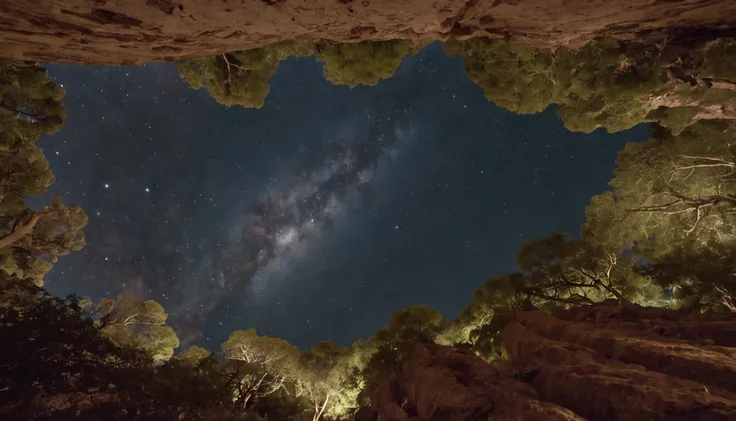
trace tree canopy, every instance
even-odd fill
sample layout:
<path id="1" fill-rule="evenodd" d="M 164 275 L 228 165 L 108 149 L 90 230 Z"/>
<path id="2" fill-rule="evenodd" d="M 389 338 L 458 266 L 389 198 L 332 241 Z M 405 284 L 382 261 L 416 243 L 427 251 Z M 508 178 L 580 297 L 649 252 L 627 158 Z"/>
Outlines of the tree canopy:
<path id="1" fill-rule="evenodd" d="M 695 115 L 713 105 L 719 106 L 734 99 L 736 86 L 727 80 L 736 80 L 735 66 L 730 62 L 735 47 L 731 41 L 721 40 L 696 49 L 677 45 L 625 42 L 602 38 L 594 40 L 582 48 L 575 50 L 563 47 L 541 49 L 499 40 L 474 38 L 464 41 L 450 40 L 443 45 L 447 53 L 465 56 L 465 68 L 470 79 L 483 89 L 487 98 L 502 107 L 520 114 L 538 113 L 554 103 L 558 105 L 557 114 L 568 129 L 587 133 L 600 128 L 615 132 L 628 129 L 640 123 L 655 122 L 670 126 L 677 131 L 692 123 Z"/>
<path id="2" fill-rule="evenodd" d="M 160 304 L 152 300 L 143 301 L 135 298 L 121 296 L 116 299 L 105 298 L 92 308 L 91 313 L 98 318 L 97 324 L 102 333 L 120 346 L 138 348 L 149 354 L 155 363 L 169 359 L 180 344 L 174 329 L 165 325 L 168 315 Z"/>
<path id="3" fill-rule="evenodd" d="M 308 47 L 289 41 L 285 41 L 250 50 L 238 51 L 220 55 L 186 60 L 178 65 L 178 73 L 193 89 L 206 88 L 210 94 L 218 103 L 229 106 L 234 105 L 240 105 L 247 108 L 261 108 L 270 89 L 268 81 L 278 68 L 281 61 L 289 57 L 298 57 L 310 55 L 311 51 Z"/>
<path id="4" fill-rule="evenodd" d="M 545 238 L 528 240 L 522 244 L 517 254 L 517 264 L 521 271 L 491 277 L 486 283 L 474 292 L 473 300 L 459 315 L 451 330 L 455 332 L 455 342 L 468 342 L 479 355 L 492 360 L 500 355 L 498 337 L 514 310 L 547 309 L 599 303 L 609 299 L 646 305 L 664 305 L 662 288 L 652 283 L 649 277 L 639 272 L 634 256 L 607 250 L 601 246 L 592 244 L 583 239 L 575 239 L 564 233 L 553 233 Z"/>
<path id="5" fill-rule="evenodd" d="M 638 269 L 642 274 L 650 277 L 657 284 L 668 289 L 677 300 L 677 307 L 699 311 L 712 309 L 723 312 L 736 312 L 736 273 L 734 269 L 736 265 L 736 249 L 731 245 L 715 244 L 708 248 L 694 253 L 690 250 L 680 249 L 673 251 L 650 264 L 641 264 Z"/>
<path id="6" fill-rule="evenodd" d="M 61 198 L 55 197 L 45 209 L 37 211 L 26 207 L 25 197 L 45 194 L 54 180 L 47 161 L 35 143 L 42 134 L 50 134 L 59 130 L 66 116 L 66 110 L 61 101 L 65 91 L 50 79 L 44 68 L 34 64 L 0 63 L 0 270 L 0 275 L 9 278 L 25 279 L 41 286 L 44 274 L 50 270 L 59 257 L 82 248 L 85 244 L 82 229 L 87 223 L 87 217 L 78 206 L 65 207 Z"/>
<path id="7" fill-rule="evenodd" d="M 376 85 L 380 79 L 384 79 L 392 77 L 400 65 L 403 58 L 412 53 L 412 45 L 410 41 L 404 40 L 392 40 L 380 42 L 366 41 L 354 43 L 339 43 L 324 41 L 316 44 L 315 48 L 317 60 L 323 63 L 325 79 L 337 85 L 346 85 L 351 88 L 361 84 L 371 86 Z"/>
<path id="8" fill-rule="evenodd" d="M 355 43 L 337 43 L 325 40 L 314 44 L 302 44 L 290 41 L 281 42 L 254 49 L 238 51 L 220 55 L 185 60 L 177 68 L 180 75 L 193 89 L 206 88 L 210 94 L 218 103 L 229 106 L 238 105 L 248 108 L 262 108 L 270 89 L 269 80 L 279 67 L 280 62 L 290 57 L 303 57 L 315 55 L 317 60 L 323 64 L 325 78 L 332 83 L 352 87 L 362 84 L 371 86 L 377 84 L 379 80 L 391 77 L 399 66 L 404 56 L 414 52 L 411 42 L 403 40 L 384 41 L 380 42 L 366 41 Z"/>
<path id="9" fill-rule="evenodd" d="M 237 392 L 240 405 L 246 407 L 252 399 L 271 394 L 281 389 L 287 380 L 293 381 L 296 375 L 299 356 L 299 350 L 282 339 L 259 336 L 253 328 L 243 331 L 236 331 L 232 333 L 227 341 L 222 344 L 222 350 L 225 358 L 230 361 L 237 380 L 238 388 Z"/>
<path id="10" fill-rule="evenodd" d="M 583 230 L 590 242 L 619 251 L 632 247 L 651 260 L 680 248 L 706 249 L 714 244 L 733 244 L 736 237 L 734 210 L 736 203 L 736 184 L 733 176 L 736 165 L 733 148 L 730 143 L 734 136 L 734 122 L 719 120 L 702 120 L 686 128 L 678 137 L 658 126 L 651 128 L 649 141 L 639 143 L 630 143 L 619 153 L 617 161 L 618 166 L 610 183 L 611 190 L 593 198 L 586 211 L 586 220 Z"/>

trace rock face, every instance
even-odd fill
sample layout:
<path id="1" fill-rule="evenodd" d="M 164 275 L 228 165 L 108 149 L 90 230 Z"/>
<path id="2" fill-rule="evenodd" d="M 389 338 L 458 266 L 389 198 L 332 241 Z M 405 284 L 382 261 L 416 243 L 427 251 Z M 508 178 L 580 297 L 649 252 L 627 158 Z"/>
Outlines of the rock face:
<path id="1" fill-rule="evenodd" d="M 392 380 L 381 385 L 372 398 L 372 411 L 364 410 L 360 419 L 393 420 L 618 420 L 719 421 L 736 420 L 736 316 L 707 316 L 689 317 L 675 311 L 628 306 L 601 305 L 560 312 L 554 316 L 539 311 L 523 312 L 503 332 L 503 341 L 511 360 L 494 368 L 468 351 L 431 344 L 417 344 Z"/>
<path id="2" fill-rule="evenodd" d="M 728 35 L 736 22 L 736 2 L 729 0 L 492 0 L 223 0 L 1 0 L 0 5 L 0 58 L 88 64 L 122 64 L 133 65 L 155 60 L 170 60 L 216 54 L 255 47 L 285 39 L 312 41 L 323 38 L 340 41 L 381 40 L 401 38 L 421 41 L 481 35 L 508 37 L 541 45 L 578 45 L 598 35 L 608 35 L 620 38 L 678 35 L 693 29 L 705 35 Z"/>

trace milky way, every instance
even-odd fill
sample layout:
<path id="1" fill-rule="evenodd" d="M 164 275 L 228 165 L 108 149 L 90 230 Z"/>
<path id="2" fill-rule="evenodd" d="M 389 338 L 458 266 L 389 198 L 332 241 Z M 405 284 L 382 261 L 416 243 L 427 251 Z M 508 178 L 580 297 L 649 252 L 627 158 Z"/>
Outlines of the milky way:
<path id="1" fill-rule="evenodd" d="M 254 278 L 278 259 L 288 258 L 290 251 L 319 234 L 331 229 L 338 214 L 348 203 L 359 199 L 362 192 L 369 187 L 369 183 L 380 162 L 398 148 L 410 129 L 391 122 L 397 119 L 388 118 L 383 122 L 374 120 L 364 133 L 355 133 L 352 138 L 342 142 L 326 143 L 323 161 L 311 167 L 301 168 L 299 173 L 294 174 L 294 181 L 278 191 L 272 191 L 250 209 L 242 218 L 241 229 L 233 242 L 215 255 L 204 258 L 203 276 L 196 285 L 192 285 L 196 290 L 183 291 L 182 296 L 186 300 L 178 307 L 184 309 L 182 318 L 177 316 L 180 312 L 173 312 L 174 322 L 179 328 L 183 342 L 188 342 L 198 337 L 209 313 L 226 297 L 231 301 L 244 300 L 248 298 Z"/>

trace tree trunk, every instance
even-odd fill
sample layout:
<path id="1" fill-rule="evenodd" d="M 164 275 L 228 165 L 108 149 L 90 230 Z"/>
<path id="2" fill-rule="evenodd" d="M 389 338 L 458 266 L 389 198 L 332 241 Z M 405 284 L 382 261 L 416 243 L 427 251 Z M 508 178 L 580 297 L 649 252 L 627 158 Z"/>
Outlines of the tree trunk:
<path id="1" fill-rule="evenodd" d="M 593 281 L 602 287 L 611 294 L 620 302 L 624 303 L 628 303 L 629 301 L 625 298 L 623 296 L 618 290 L 611 285 L 606 285 L 604 282 L 599 279 L 596 279 Z"/>
<path id="2" fill-rule="evenodd" d="M 11 233 L 4 237 L 0 238 L 0 248 L 5 248 L 10 246 L 31 232 L 39 220 L 43 217 L 47 216 L 50 212 L 34 212 L 28 222 L 16 229 Z"/>
<path id="3" fill-rule="evenodd" d="M 318 421 L 320 418 L 325 409 L 327 404 L 328 404 L 329 398 L 330 395 L 328 394 L 320 408 L 319 404 L 315 406 L 315 414 L 313 418 L 313 421 Z"/>
<path id="4" fill-rule="evenodd" d="M 245 394 L 242 400 L 242 408 L 246 410 L 247 404 L 252 396 L 252 393 L 250 392 L 246 394 Z"/>

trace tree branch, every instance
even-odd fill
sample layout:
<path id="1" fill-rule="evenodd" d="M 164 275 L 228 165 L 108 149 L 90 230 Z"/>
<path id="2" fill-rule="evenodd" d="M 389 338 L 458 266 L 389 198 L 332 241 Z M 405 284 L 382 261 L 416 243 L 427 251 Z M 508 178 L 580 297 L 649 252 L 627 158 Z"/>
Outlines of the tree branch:
<path id="1" fill-rule="evenodd" d="M 19 110 L 6 104 L 7 103 L 2 102 L 1 104 L 0 102 L 0 108 L 6 109 L 6 110 L 29 117 L 35 119 L 39 119 L 43 117 L 36 114 L 33 114 Z"/>
<path id="2" fill-rule="evenodd" d="M 13 245 L 14 243 L 30 233 L 41 218 L 46 217 L 58 211 L 44 211 L 42 212 L 34 212 L 29 220 L 23 225 L 17 228 L 12 232 L 4 237 L 0 238 L 0 249 Z"/>
<path id="3" fill-rule="evenodd" d="M 249 71 L 253 69 L 246 68 L 234 63 L 232 63 L 228 60 L 227 55 L 228 54 L 222 54 L 222 56 L 227 66 L 228 76 L 228 86 L 232 86 L 231 72 L 230 68 L 233 67 L 246 71 Z"/>

